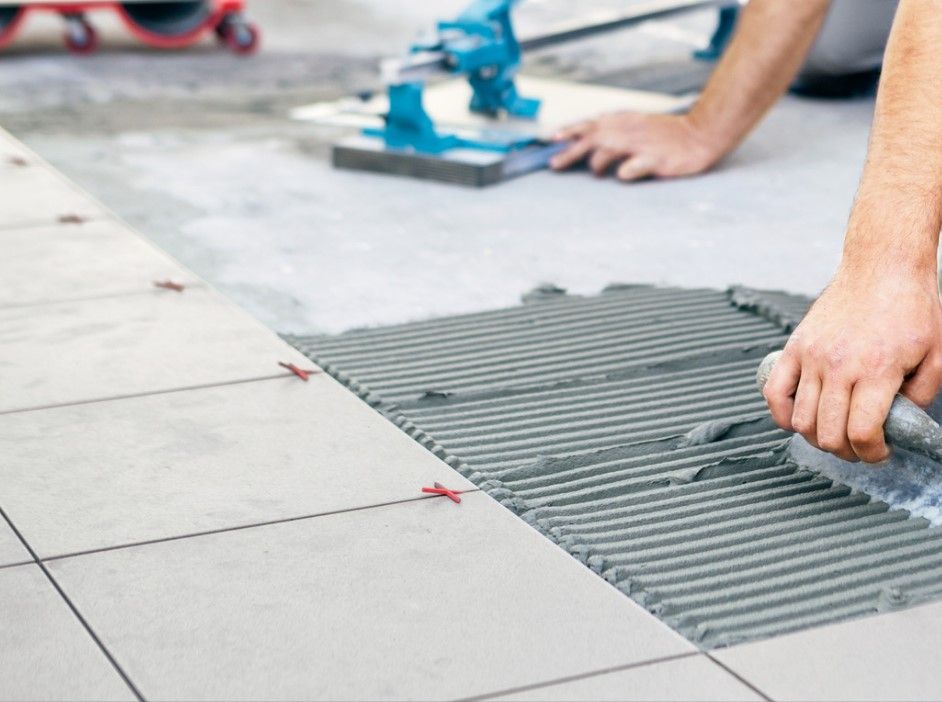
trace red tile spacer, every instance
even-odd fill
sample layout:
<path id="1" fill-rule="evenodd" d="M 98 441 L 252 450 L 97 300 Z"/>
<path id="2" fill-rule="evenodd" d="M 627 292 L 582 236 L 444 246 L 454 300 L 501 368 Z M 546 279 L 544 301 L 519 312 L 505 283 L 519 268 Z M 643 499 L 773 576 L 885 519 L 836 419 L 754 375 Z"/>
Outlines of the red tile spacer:
<path id="1" fill-rule="evenodd" d="M 456 491 L 445 488 L 440 482 L 434 482 L 434 488 L 424 487 L 420 490 L 424 493 L 428 493 L 447 496 L 451 500 L 456 503 L 461 503 L 461 499 L 459 496 L 460 491 Z"/>
<path id="2" fill-rule="evenodd" d="M 180 292 L 184 291 L 185 287 L 184 285 L 170 280 L 163 281 L 154 281 L 154 287 Z"/>
<path id="3" fill-rule="evenodd" d="M 279 362 L 278 365 L 290 371 L 304 381 L 307 382 L 310 376 L 311 375 L 320 373 L 320 371 L 315 369 L 301 369 L 292 363 Z"/>

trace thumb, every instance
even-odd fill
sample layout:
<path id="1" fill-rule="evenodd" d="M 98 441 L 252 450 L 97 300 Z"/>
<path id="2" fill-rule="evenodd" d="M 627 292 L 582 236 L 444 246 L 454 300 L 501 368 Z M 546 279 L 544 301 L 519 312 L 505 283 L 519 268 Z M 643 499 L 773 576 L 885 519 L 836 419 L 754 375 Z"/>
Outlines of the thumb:
<path id="1" fill-rule="evenodd" d="M 652 175 L 655 169 L 654 164 L 648 159 L 641 155 L 636 155 L 622 162 L 617 170 L 616 175 L 618 179 L 624 182 L 636 181 Z"/>
<path id="2" fill-rule="evenodd" d="M 932 403 L 942 386 L 942 351 L 932 350 L 917 367 L 914 372 L 902 385 L 900 392 L 921 407 L 926 408 Z"/>

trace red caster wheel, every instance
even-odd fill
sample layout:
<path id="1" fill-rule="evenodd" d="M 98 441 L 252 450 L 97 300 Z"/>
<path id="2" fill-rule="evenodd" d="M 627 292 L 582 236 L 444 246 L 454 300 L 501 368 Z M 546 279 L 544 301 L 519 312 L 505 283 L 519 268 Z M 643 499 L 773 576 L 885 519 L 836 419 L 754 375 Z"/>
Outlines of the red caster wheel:
<path id="1" fill-rule="evenodd" d="M 25 14 L 25 9 L 20 6 L 0 6 L 0 48 L 11 42 L 16 33 L 19 25 Z"/>
<path id="2" fill-rule="evenodd" d="M 82 15 L 65 15 L 67 25 L 64 40 L 69 51 L 78 55 L 86 55 L 94 52 L 98 47 L 98 35 L 93 26 Z"/>
<path id="3" fill-rule="evenodd" d="M 228 15 L 214 28 L 217 35 L 235 54 L 252 54 L 258 49 L 260 34 L 257 27 L 238 16 Z"/>

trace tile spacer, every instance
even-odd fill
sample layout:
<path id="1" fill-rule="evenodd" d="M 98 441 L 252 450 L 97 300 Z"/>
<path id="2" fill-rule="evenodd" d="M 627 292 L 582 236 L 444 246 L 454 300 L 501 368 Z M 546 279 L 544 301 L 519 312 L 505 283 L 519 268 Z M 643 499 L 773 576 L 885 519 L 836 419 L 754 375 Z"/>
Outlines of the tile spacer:
<path id="1" fill-rule="evenodd" d="M 311 374 L 319 374 L 321 371 L 314 369 L 301 369 L 292 363 L 279 362 L 278 365 L 288 370 L 306 382 L 307 382 Z"/>
<path id="2" fill-rule="evenodd" d="M 176 291 L 177 292 L 183 292 L 185 288 L 185 285 L 169 280 L 163 281 L 154 281 L 154 286 L 158 288 Z"/>
<path id="3" fill-rule="evenodd" d="M 433 488 L 426 487 L 422 487 L 421 491 L 424 493 L 428 493 L 447 496 L 451 500 L 456 503 L 461 503 L 461 499 L 459 496 L 460 491 L 451 490 L 445 487 L 440 482 L 435 482 Z"/>

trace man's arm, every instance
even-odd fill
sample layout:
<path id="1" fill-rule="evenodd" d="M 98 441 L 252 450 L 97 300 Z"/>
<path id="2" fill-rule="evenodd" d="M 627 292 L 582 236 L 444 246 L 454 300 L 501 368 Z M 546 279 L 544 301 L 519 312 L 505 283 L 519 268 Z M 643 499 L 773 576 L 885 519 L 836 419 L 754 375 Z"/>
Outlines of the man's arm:
<path id="1" fill-rule="evenodd" d="M 572 144 L 551 161 L 553 169 L 562 170 L 588 158 L 591 169 L 600 176 L 620 162 L 617 172 L 619 179 L 632 180 L 648 176 L 666 177 L 690 175 L 708 169 L 739 144 L 790 84 L 808 53 L 827 13 L 828 0 L 751 0 L 743 10 L 734 36 L 698 101 L 687 115 L 650 115 L 622 112 L 569 127 L 555 136 L 560 140 L 573 140 Z"/>
<path id="2" fill-rule="evenodd" d="M 765 394 L 777 424 L 800 432 L 813 444 L 851 460 L 879 461 L 889 455 L 881 428 L 898 389 L 919 405 L 929 405 L 942 383 L 942 320 L 937 273 L 937 252 L 942 211 L 942 0 L 901 0 L 886 52 L 867 161 L 846 232 L 842 262 L 834 279 L 790 339 L 767 384 Z"/>

